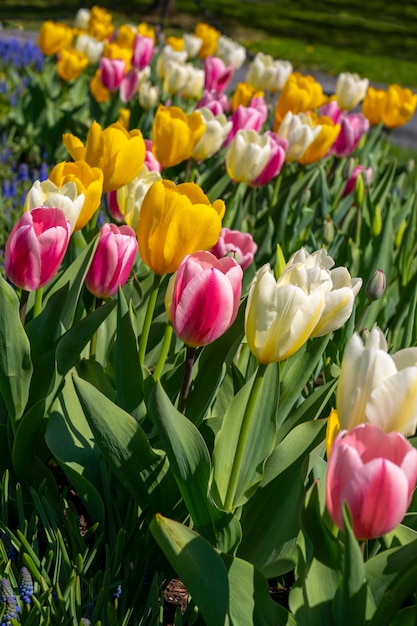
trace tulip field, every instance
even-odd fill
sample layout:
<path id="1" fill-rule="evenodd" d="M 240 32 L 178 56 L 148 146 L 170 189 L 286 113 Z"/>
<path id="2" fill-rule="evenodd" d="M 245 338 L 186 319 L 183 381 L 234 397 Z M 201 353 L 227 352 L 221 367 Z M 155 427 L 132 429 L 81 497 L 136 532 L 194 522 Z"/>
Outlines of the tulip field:
<path id="1" fill-rule="evenodd" d="M 37 40 L 0 39 L 0 348 L 0 626 L 352 626 L 414 626 L 417 622 L 417 170 L 414 161 L 395 158 L 389 133 L 411 121 L 417 105 L 417 94 L 398 83 L 375 89 L 366 77 L 345 70 L 338 75 L 334 95 L 290 61 L 259 52 L 250 59 L 244 46 L 200 20 L 192 31 L 170 37 L 148 23 L 114 25 L 112 14 L 100 6 L 78 10 L 70 24 L 47 19 L 40 27 Z"/>

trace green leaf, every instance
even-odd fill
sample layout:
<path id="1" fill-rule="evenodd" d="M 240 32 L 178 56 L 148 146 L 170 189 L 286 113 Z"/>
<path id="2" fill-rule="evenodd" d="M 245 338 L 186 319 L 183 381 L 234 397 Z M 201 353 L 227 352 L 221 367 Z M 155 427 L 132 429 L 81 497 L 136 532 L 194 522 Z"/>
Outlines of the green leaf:
<path id="1" fill-rule="evenodd" d="M 230 624 L 229 615 L 229 583 L 226 568 L 221 558 L 205 539 L 184 525 L 157 514 L 150 523 L 150 529 L 152 534 L 172 566 L 185 585 L 193 600 L 198 607 L 207 626 L 225 626 Z"/>
<path id="2" fill-rule="evenodd" d="M 193 423 L 189 420 L 173 406 L 158 380 L 149 399 L 149 408 L 156 425 L 170 463 L 170 467 L 175 477 L 180 490 L 197 531 L 213 544 L 216 544 L 216 533 L 215 520 L 219 519 L 219 524 L 223 527 L 222 534 L 229 521 L 232 521 L 233 517 L 217 510 L 211 503 L 208 497 L 208 488 L 211 466 L 209 453 L 206 445 L 200 433 Z"/>
<path id="3" fill-rule="evenodd" d="M 0 314 L 0 392 L 5 404 L 14 431 L 22 416 L 29 397 L 29 391 L 32 374 L 32 366 L 29 341 L 21 322 L 19 314 L 19 301 L 13 288 L 0 276 L 0 295 L 1 299 Z"/>
<path id="4" fill-rule="evenodd" d="M 112 402 L 90 384 L 82 379 L 74 377 L 74 385 L 86 418 L 94 435 L 95 440 L 103 455 L 124 485 L 136 499 L 141 508 L 147 509 L 151 512 L 172 511 L 178 499 L 178 494 L 173 481 L 168 473 L 168 463 L 164 452 L 152 449 L 145 434 L 135 419 Z"/>
<path id="5" fill-rule="evenodd" d="M 252 377 L 233 399 L 225 415 L 221 429 L 216 436 L 213 454 L 213 472 L 211 490 L 215 502 L 219 508 L 231 511 L 245 503 L 252 496 L 263 476 L 265 461 L 273 450 L 276 434 L 279 375 L 279 366 L 275 362 L 265 366 L 261 365 Z"/>

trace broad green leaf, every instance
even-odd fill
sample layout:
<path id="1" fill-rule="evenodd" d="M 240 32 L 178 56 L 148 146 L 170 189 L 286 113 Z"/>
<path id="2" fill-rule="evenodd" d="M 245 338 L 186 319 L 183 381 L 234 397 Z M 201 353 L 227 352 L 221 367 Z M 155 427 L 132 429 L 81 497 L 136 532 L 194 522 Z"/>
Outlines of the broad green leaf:
<path id="1" fill-rule="evenodd" d="M 157 513 L 150 523 L 150 529 L 155 539 L 173 568 L 185 585 L 193 600 L 198 607 L 207 626 L 229 626 L 229 583 L 226 568 L 220 556 L 205 539 L 189 528 Z"/>
<path id="2" fill-rule="evenodd" d="M 57 339 L 61 335 L 62 329 L 60 316 L 65 304 L 68 293 L 68 284 L 57 291 L 48 299 L 41 312 L 38 316 L 25 325 L 25 329 L 30 341 L 32 358 L 35 363 L 38 358 L 47 351 L 53 348 Z"/>
<path id="3" fill-rule="evenodd" d="M 105 515 L 104 505 L 97 488 L 101 484 L 100 463 L 101 454 L 95 443 L 93 434 L 86 420 L 78 398 L 75 392 L 71 377 L 67 377 L 64 388 L 52 406 L 50 411 L 45 433 L 46 443 L 57 461 L 84 502 L 93 520 L 103 524 Z"/>
<path id="4" fill-rule="evenodd" d="M 168 471 L 168 462 L 164 452 L 152 449 L 145 434 L 135 419 L 112 402 L 89 383 L 80 378 L 74 377 L 74 385 L 86 418 L 93 433 L 96 442 L 104 456 L 121 481 L 135 498 L 142 509 L 146 509 L 152 513 L 160 511 L 172 511 L 178 499 L 178 493 L 175 487 L 175 482 L 171 480 Z"/>
<path id="5" fill-rule="evenodd" d="M 19 314 L 19 301 L 13 288 L 0 276 L 0 295 L 1 299 L 0 312 L 0 391 L 14 430 L 16 430 L 17 424 L 21 418 L 28 400 L 30 383 L 32 375 L 32 366 L 29 341 L 21 322 Z"/>
<path id="6" fill-rule="evenodd" d="M 237 557 L 221 554 L 222 559 L 226 567 L 229 581 L 229 589 L 230 615 L 231 623 L 235 626 L 296 626 L 295 619 L 286 609 L 275 602 L 270 597 L 266 578 L 250 563 Z"/>
<path id="7" fill-rule="evenodd" d="M 266 460 L 273 449 L 276 435 L 277 407 L 278 403 L 279 367 L 275 362 L 266 366 L 260 365 L 257 371 L 233 399 L 224 417 L 222 426 L 216 437 L 213 455 L 213 470 L 211 492 L 217 506 L 222 509 L 232 511 L 237 507 L 243 505 L 253 494 L 262 478 Z"/>

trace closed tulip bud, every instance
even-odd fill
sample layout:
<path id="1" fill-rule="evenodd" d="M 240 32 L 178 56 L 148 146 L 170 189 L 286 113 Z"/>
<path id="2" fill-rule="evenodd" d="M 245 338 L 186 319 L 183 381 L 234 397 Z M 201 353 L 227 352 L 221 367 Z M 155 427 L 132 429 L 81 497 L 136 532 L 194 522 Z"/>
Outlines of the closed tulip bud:
<path id="1" fill-rule="evenodd" d="M 398 249 L 401 245 L 404 233 L 407 227 L 407 222 L 404 218 L 401 223 L 396 234 L 394 244 L 395 242 L 395 247 Z"/>
<path id="2" fill-rule="evenodd" d="M 384 271 L 378 268 L 370 278 L 367 283 L 365 289 L 365 293 L 367 300 L 371 301 L 375 301 L 381 298 L 385 290 L 386 284 L 386 279 Z"/>
<path id="3" fill-rule="evenodd" d="M 386 432 L 397 431 L 406 436 L 414 436 L 417 424 L 417 348 L 408 348 L 389 355 L 386 340 L 381 330 L 375 326 L 364 341 L 356 332 L 350 339 L 344 351 L 336 398 L 336 404 L 342 428 L 350 430 L 360 423 L 370 422 L 379 426 Z"/>
<path id="4" fill-rule="evenodd" d="M 232 257 L 225 257 L 218 259 L 209 252 L 199 251 L 184 258 L 178 269 L 172 291 L 172 298 L 170 306 L 170 313 L 174 330 L 178 337 L 185 343 L 191 347 L 206 345 L 214 341 L 226 332 L 235 320 L 238 310 L 240 300 L 242 284 L 242 268 Z"/>
<path id="5" fill-rule="evenodd" d="M 343 517 L 342 504 L 346 503 L 351 514 L 353 531 L 357 539 L 364 540 L 379 537 L 391 531 L 401 522 L 409 507 L 417 479 L 417 452 L 401 434 L 394 432 L 386 435 L 378 426 L 371 424 L 361 424 L 349 432 L 343 431 L 337 436 L 333 444 L 328 464 L 326 478 L 326 504 L 332 520 L 339 528 L 343 530 Z"/>
<path id="6" fill-rule="evenodd" d="M 363 184 L 367 187 L 371 184 L 373 176 L 373 171 L 371 167 L 367 168 L 361 165 L 354 166 L 354 160 L 349 158 L 349 167 L 344 168 L 344 174 L 346 174 L 347 181 L 344 189 L 342 194 L 342 198 L 351 193 L 355 191 L 358 177 L 361 177 Z M 362 191 L 365 192 L 365 189 Z"/>
<path id="7" fill-rule="evenodd" d="M 146 80 L 139 83 L 138 90 L 138 97 L 140 106 L 146 110 L 152 109 L 158 106 L 160 99 L 160 95 L 158 86 L 153 85 L 148 81 Z"/>
<path id="8" fill-rule="evenodd" d="M 284 270 L 286 263 L 284 255 L 281 246 L 277 243 L 276 250 L 276 258 L 274 268 L 274 275 L 276 279 L 277 280 L 278 280 Z"/>
<path id="9" fill-rule="evenodd" d="M 184 183 L 177 186 L 169 180 L 163 180 L 154 183 L 149 189 L 142 203 L 139 217 L 137 233 L 140 254 L 145 264 L 153 270 L 155 274 L 160 275 L 168 274 L 177 270 L 181 261 L 187 254 L 191 254 L 197 251 L 211 248 L 218 241 L 221 228 L 221 223 L 225 210 L 225 206 L 223 200 L 215 200 L 212 204 L 199 186 L 194 183 Z"/>
<path id="10" fill-rule="evenodd" d="M 322 231 L 323 240 L 326 244 L 330 244 L 333 241 L 335 232 L 334 223 L 330 218 L 324 219 Z"/>
<path id="11" fill-rule="evenodd" d="M 414 171 L 415 167 L 415 160 L 411 158 L 407 161 L 406 170 L 407 168 L 407 173 L 410 174 Z"/>
<path id="12" fill-rule="evenodd" d="M 327 458 L 329 460 L 334 440 L 339 431 L 341 427 L 337 411 L 333 407 L 328 417 L 326 432 L 326 454 Z"/>
<path id="13" fill-rule="evenodd" d="M 119 286 L 123 286 L 126 282 L 128 278 L 133 265 L 137 250 L 137 242 L 135 233 L 131 227 L 123 225 L 119 227 L 113 224 L 106 223 L 100 230 L 98 242 L 94 255 L 85 279 L 86 285 L 89 291 L 98 298 L 109 298 L 117 292 Z"/>
<path id="14" fill-rule="evenodd" d="M 242 268 L 243 271 L 252 263 L 258 247 L 250 233 L 246 233 L 239 231 L 226 228 L 222 228 L 218 242 L 209 251 L 217 258 L 221 258 L 232 252 L 235 260 Z"/>
<path id="15" fill-rule="evenodd" d="M 355 159 L 352 157 L 346 159 L 342 169 L 342 175 L 344 179 L 349 180 L 353 173 L 355 169 Z M 347 191 L 345 190 L 344 195 L 353 191 L 354 185 L 355 184 L 352 184 L 352 188 Z"/>
<path id="16" fill-rule="evenodd" d="M 339 74 L 336 85 L 335 93 L 338 104 L 342 110 L 346 110 L 348 111 L 353 109 L 362 101 L 366 94 L 368 88 L 369 82 L 368 78 L 362 79 L 355 73 L 343 72 Z"/>
<path id="17" fill-rule="evenodd" d="M 380 205 L 378 202 L 375 206 L 375 210 L 372 221 L 372 233 L 374 237 L 378 237 L 382 230 L 382 218 Z"/>
<path id="18" fill-rule="evenodd" d="M 119 87 L 119 92 L 120 100 L 124 103 L 129 102 L 136 94 L 138 89 L 139 79 L 139 72 L 133 68 L 125 74 L 123 78 Z M 124 128 L 128 129 L 128 125 L 123 127 L 126 127 Z"/>
<path id="19" fill-rule="evenodd" d="M 88 30 L 88 26 L 91 15 L 91 13 L 89 9 L 84 8 L 80 8 L 76 13 L 75 17 L 74 18 L 74 27 L 81 30 Z"/>
<path id="20" fill-rule="evenodd" d="M 47 284 L 57 273 L 66 252 L 71 233 L 71 224 L 60 209 L 40 207 L 25 212 L 14 226 L 6 242 L 4 265 L 5 273 L 12 283 L 16 286 L 29 291 L 35 290 Z"/>
<path id="21" fill-rule="evenodd" d="M 356 206 L 360 208 L 362 205 L 364 200 L 365 194 L 365 188 L 363 179 L 361 175 L 359 174 L 356 178 L 355 182 L 354 193 L 354 198 Z"/>

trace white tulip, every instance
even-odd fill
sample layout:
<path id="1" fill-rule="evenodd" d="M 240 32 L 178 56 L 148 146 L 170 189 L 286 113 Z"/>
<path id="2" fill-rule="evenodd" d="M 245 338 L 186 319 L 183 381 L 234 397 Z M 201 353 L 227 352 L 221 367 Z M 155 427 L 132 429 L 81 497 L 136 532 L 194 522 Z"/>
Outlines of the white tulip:
<path id="1" fill-rule="evenodd" d="M 137 230 L 139 215 L 143 200 L 147 192 L 153 183 L 161 179 L 161 174 L 157 171 L 149 171 L 145 164 L 136 178 L 126 185 L 118 189 L 116 193 L 117 204 L 121 213 L 124 215 L 124 219 L 127 225 L 131 226 L 136 232 Z"/>
<path id="2" fill-rule="evenodd" d="M 230 177 L 236 182 L 244 182 L 249 183 L 256 179 L 268 162 L 271 152 L 270 138 L 266 135 L 261 135 L 254 130 L 246 130 L 240 129 L 229 144 L 225 159 L 227 171 Z"/>
<path id="3" fill-rule="evenodd" d="M 263 90 L 268 90 L 272 92 L 280 91 L 283 87 L 289 76 L 293 71 L 293 67 L 290 61 L 282 60 L 275 60 L 271 55 L 267 55 L 259 52 L 249 66 L 246 76 L 246 82 L 250 84 L 254 89 Z"/>
<path id="4" fill-rule="evenodd" d="M 232 122 L 228 121 L 225 115 L 223 114 L 216 116 L 208 109 L 203 107 L 203 108 L 198 109 L 202 116 L 206 126 L 204 134 L 193 150 L 193 158 L 196 160 L 203 160 L 212 156 L 218 152 L 225 141 L 232 127 Z"/>
<path id="5" fill-rule="evenodd" d="M 196 57 L 199 52 L 203 42 L 201 38 L 197 37 L 192 34 L 186 33 L 183 35 L 184 45 L 184 49 L 187 54 L 187 59 L 191 59 Z"/>
<path id="6" fill-rule="evenodd" d="M 356 73 L 343 72 L 339 74 L 336 84 L 335 93 L 337 102 L 340 108 L 348 111 L 353 109 L 362 101 L 366 94 L 369 85 L 369 81 L 367 78 L 363 79 Z"/>
<path id="7" fill-rule="evenodd" d="M 34 182 L 26 197 L 24 207 L 25 212 L 37 207 L 58 208 L 62 210 L 69 221 L 73 231 L 84 204 L 85 198 L 84 194 L 77 191 L 77 186 L 75 182 L 68 182 L 59 188 L 51 181 L 48 179 L 43 181 L 38 180 Z"/>
<path id="8" fill-rule="evenodd" d="M 235 41 L 227 36 L 221 35 L 218 38 L 216 51 L 214 56 L 216 56 L 222 59 L 226 66 L 233 64 L 235 70 L 239 69 L 242 66 L 246 59 L 246 49 Z"/>
<path id="9" fill-rule="evenodd" d="M 90 64 L 94 64 L 98 63 L 102 55 L 104 43 L 86 34 L 83 34 L 78 37 L 76 41 L 75 48 L 80 52 L 84 53 L 87 57 Z"/>
<path id="10" fill-rule="evenodd" d="M 303 113 L 294 114 L 291 112 L 287 112 L 280 125 L 277 132 L 278 136 L 288 141 L 288 145 L 285 159 L 289 162 L 297 160 L 302 157 L 306 150 L 319 134 L 321 130 L 321 125 L 317 125 L 313 126 L 312 119 Z"/>

